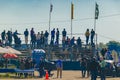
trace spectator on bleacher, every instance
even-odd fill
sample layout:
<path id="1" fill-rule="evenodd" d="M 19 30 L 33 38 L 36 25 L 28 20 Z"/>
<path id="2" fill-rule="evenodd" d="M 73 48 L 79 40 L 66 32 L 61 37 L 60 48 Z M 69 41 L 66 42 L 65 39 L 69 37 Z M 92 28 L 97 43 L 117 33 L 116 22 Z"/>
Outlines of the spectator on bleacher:
<path id="1" fill-rule="evenodd" d="M 25 62 L 22 58 L 20 61 L 20 65 L 19 68 L 20 70 L 24 70 L 25 68 Z M 23 73 L 20 73 L 20 77 L 21 77 Z"/>
<path id="2" fill-rule="evenodd" d="M 9 31 L 7 33 L 9 45 L 10 47 L 12 44 L 12 33 L 13 32 Z"/>
<path id="3" fill-rule="evenodd" d="M 2 58 L 0 60 L 0 67 L 3 68 L 4 66 L 4 64 Z"/>
<path id="4" fill-rule="evenodd" d="M 67 31 L 66 33 L 65 27 L 62 32 L 62 40 L 65 41 L 66 39 Z"/>
<path id="5" fill-rule="evenodd" d="M 4 43 L 5 46 L 9 46 L 8 36 L 6 35 Z"/>
<path id="6" fill-rule="evenodd" d="M 22 58 L 20 61 L 20 67 L 18 67 L 22 70 L 26 69 L 25 68 L 25 62 Z"/>
<path id="7" fill-rule="evenodd" d="M 41 48 L 43 48 L 45 43 L 43 42 L 45 42 L 44 35 L 43 31 L 41 31 L 41 35 L 40 39 L 41 43 Z"/>
<path id="8" fill-rule="evenodd" d="M 91 33 L 91 44 L 93 44 L 93 40 L 95 35 L 95 32 L 92 28 Z"/>
<path id="9" fill-rule="evenodd" d="M 44 34 L 45 40 L 45 46 L 49 45 L 48 44 L 48 38 L 49 34 L 47 30 L 46 30 Z"/>
<path id="10" fill-rule="evenodd" d="M 70 39 L 67 35 L 67 38 L 65 42 L 65 46 L 68 47 L 70 46 Z"/>
<path id="11" fill-rule="evenodd" d="M 31 47 L 33 48 L 35 41 L 34 43 L 35 39 L 35 35 L 34 28 L 32 28 L 30 32 L 31 42 Z"/>
<path id="12" fill-rule="evenodd" d="M 33 34 L 32 37 L 31 44 L 32 42 L 31 47 L 31 48 L 35 48 L 36 46 L 36 34 Z"/>
<path id="13" fill-rule="evenodd" d="M 40 48 L 41 43 L 40 39 L 41 35 L 39 31 L 36 37 L 37 44 L 37 48 Z"/>
<path id="14" fill-rule="evenodd" d="M 107 50 L 106 54 L 105 52 L 105 58 L 106 60 L 110 60 L 111 56 L 111 54 L 110 50 Z"/>
<path id="15" fill-rule="evenodd" d="M 51 41 L 53 41 L 54 43 L 55 33 L 55 27 L 51 32 Z"/>
<path id="16" fill-rule="evenodd" d="M 19 37 L 17 36 L 21 34 L 17 32 L 17 30 L 13 33 L 14 42 L 15 44 L 15 46 L 16 48 L 18 43 Z"/>
<path id="17" fill-rule="evenodd" d="M 30 32 L 31 40 L 33 39 L 33 35 L 35 34 L 34 29 L 33 27 Z"/>
<path id="18" fill-rule="evenodd" d="M 82 45 L 81 39 L 82 38 L 78 37 L 77 42 L 77 47 L 79 52 L 80 52 Z"/>
<path id="19" fill-rule="evenodd" d="M 25 43 L 27 46 L 28 48 L 28 38 L 29 32 L 27 28 L 24 32 L 25 39 Z"/>
<path id="20" fill-rule="evenodd" d="M 70 41 L 70 43 L 71 47 L 75 46 L 75 38 L 73 37 Z"/>
<path id="21" fill-rule="evenodd" d="M 107 53 L 107 49 L 106 48 L 102 48 L 101 53 L 104 58 L 106 51 Z"/>
<path id="22" fill-rule="evenodd" d="M 3 44 L 1 38 L 0 41 L 0 45 L 2 48 Z"/>
<path id="23" fill-rule="evenodd" d="M 20 48 L 21 46 L 21 41 L 22 43 L 21 38 L 18 38 L 17 43 L 17 47 Z"/>
<path id="24" fill-rule="evenodd" d="M 59 44 L 59 29 L 57 27 L 56 36 L 56 44 Z"/>
<path id="25" fill-rule="evenodd" d="M 65 27 L 62 32 L 62 42 L 63 50 L 65 50 L 66 44 L 66 37 L 67 31 L 66 33 Z"/>
<path id="26" fill-rule="evenodd" d="M 90 32 L 89 34 L 89 29 L 87 29 L 85 33 L 86 41 L 86 45 L 88 45 L 89 38 Z"/>
<path id="27" fill-rule="evenodd" d="M 30 69 L 31 67 L 30 63 L 31 65 L 30 60 L 30 58 L 28 57 L 29 58 L 25 58 L 25 69 Z M 28 73 L 25 73 L 25 77 L 29 76 L 28 75 Z"/>
<path id="28" fill-rule="evenodd" d="M 1 36 L 3 44 L 5 44 L 6 33 L 5 30 L 1 33 Z"/>

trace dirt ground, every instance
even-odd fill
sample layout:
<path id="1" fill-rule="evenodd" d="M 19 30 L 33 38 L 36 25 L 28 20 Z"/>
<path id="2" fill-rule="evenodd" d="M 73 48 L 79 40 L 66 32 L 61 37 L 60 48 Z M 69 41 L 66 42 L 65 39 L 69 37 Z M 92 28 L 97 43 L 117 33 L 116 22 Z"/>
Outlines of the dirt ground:
<path id="1" fill-rule="evenodd" d="M 70 71 L 63 71 L 63 75 L 62 78 L 56 78 L 56 71 L 51 72 L 55 74 L 53 76 L 48 79 L 50 80 L 90 80 L 90 76 L 89 78 L 85 77 L 87 78 L 82 78 L 81 76 L 81 72 L 79 71 L 74 71 L 70 70 L 72 71 L 68 70 Z M 10 78 L 12 79 L 0 79 L 1 80 L 45 80 L 45 78 L 32 78 L 20 79 L 16 78 L 18 79 Z M 120 77 L 115 78 L 109 77 L 107 77 L 106 80 L 120 80 Z M 99 76 L 97 79 L 98 80 L 100 80 Z"/>

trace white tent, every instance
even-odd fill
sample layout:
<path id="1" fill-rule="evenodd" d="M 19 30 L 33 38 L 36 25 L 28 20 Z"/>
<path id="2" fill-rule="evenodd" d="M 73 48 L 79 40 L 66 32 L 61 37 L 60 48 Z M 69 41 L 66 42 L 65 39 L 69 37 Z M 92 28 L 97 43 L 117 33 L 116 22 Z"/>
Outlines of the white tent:
<path id="1" fill-rule="evenodd" d="M 8 50 L 2 47 L 0 47 L 0 54 L 6 53 Z"/>
<path id="2" fill-rule="evenodd" d="M 8 46 L 4 48 L 8 51 L 5 53 L 9 53 L 18 54 L 23 54 L 21 52 L 12 48 Z"/>

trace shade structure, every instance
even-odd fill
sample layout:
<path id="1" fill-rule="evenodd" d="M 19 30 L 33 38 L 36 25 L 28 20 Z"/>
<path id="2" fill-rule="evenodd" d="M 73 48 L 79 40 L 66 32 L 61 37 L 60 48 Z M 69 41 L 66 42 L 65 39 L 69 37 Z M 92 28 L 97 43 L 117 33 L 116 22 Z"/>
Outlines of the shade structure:
<path id="1" fill-rule="evenodd" d="M 11 53 L 6 53 L 2 56 L 5 58 L 17 58 L 19 57 L 15 54 Z"/>
<path id="2" fill-rule="evenodd" d="M 16 54 L 23 54 L 21 52 L 12 48 L 8 46 L 4 48 L 8 49 L 7 50 L 6 54 L 7 53 L 11 53 Z"/>
<path id="3" fill-rule="evenodd" d="M 0 47 L 0 54 L 7 53 L 8 51 L 8 50 L 2 47 Z"/>

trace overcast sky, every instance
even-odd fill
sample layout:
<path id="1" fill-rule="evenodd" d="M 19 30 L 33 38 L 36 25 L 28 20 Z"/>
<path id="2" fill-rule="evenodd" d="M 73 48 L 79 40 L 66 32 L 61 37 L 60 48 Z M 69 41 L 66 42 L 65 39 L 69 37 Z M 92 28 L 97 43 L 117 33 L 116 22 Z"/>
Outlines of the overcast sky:
<path id="1" fill-rule="evenodd" d="M 96 22 L 96 32 L 98 35 L 98 42 L 101 42 L 106 43 L 111 40 L 120 41 L 120 0 L 51 0 L 52 6 L 53 4 L 53 9 L 51 15 L 51 30 L 54 28 L 59 28 L 60 32 L 62 32 L 63 28 L 67 28 L 66 29 L 69 34 L 71 30 L 70 29 L 71 24 L 70 20 L 71 12 L 71 1 L 73 2 L 74 6 L 74 10 L 73 29 L 73 33 L 82 33 L 84 34 L 87 28 L 89 28 L 91 31 L 92 27 L 94 30 L 94 17 L 95 7 L 95 3 L 96 1 L 99 6 L 99 11 L 100 11 L 98 20 Z M 4 29 L 6 30 L 10 30 L 15 31 L 17 28 L 18 32 L 23 33 L 26 28 L 30 29 L 29 30 L 33 27 L 35 28 L 36 34 L 39 30 L 39 32 L 47 30 L 49 30 L 49 18 L 50 4 L 50 0 L 0 0 L 0 34 Z M 76 40 L 78 36 L 80 36 L 83 40 L 85 39 L 84 35 L 78 35 L 76 37 Z"/>

